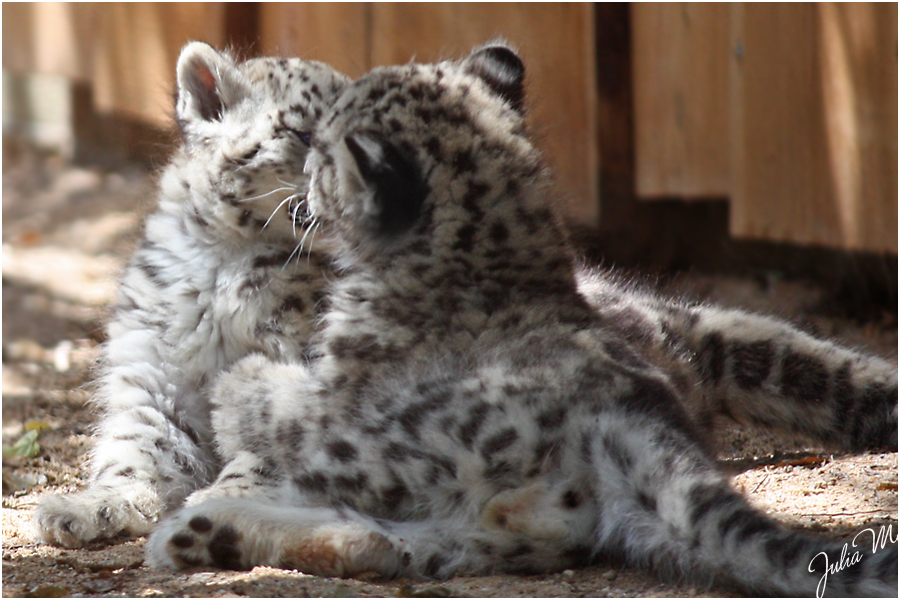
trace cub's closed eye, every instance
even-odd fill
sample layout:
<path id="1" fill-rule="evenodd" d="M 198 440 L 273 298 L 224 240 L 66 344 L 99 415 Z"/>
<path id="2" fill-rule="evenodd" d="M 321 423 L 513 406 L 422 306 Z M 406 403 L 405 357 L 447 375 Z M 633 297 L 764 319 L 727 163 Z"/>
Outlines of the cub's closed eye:
<path id="1" fill-rule="evenodd" d="M 309 146 L 311 141 L 311 132 L 307 131 L 303 131 L 291 128 L 287 128 L 288 131 L 299 139 L 305 145 Z"/>

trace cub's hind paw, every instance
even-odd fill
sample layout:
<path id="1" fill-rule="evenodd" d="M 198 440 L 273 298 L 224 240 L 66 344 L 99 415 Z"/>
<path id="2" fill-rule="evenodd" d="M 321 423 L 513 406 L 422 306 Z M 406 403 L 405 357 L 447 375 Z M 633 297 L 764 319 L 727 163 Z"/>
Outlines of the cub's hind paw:
<path id="1" fill-rule="evenodd" d="M 197 510 L 185 509 L 163 522 L 150 536 L 147 546 L 148 561 L 151 567 L 179 569 L 201 566 L 212 566 L 229 570 L 246 570 L 252 567 L 240 546 L 241 534 L 229 523 L 217 523 Z"/>
<path id="2" fill-rule="evenodd" d="M 379 529 L 371 520 L 355 513 L 326 508 L 280 506 L 242 498 L 221 498 L 184 508 L 161 523 L 151 535 L 146 546 L 148 565 L 155 568 L 180 569 L 199 566 L 211 566 L 232 570 L 246 570 L 258 565 L 297 570 L 321 576 L 348 577 L 365 572 L 373 571 L 387 577 L 393 577 L 407 571 L 412 559 L 406 544 L 399 538 Z"/>

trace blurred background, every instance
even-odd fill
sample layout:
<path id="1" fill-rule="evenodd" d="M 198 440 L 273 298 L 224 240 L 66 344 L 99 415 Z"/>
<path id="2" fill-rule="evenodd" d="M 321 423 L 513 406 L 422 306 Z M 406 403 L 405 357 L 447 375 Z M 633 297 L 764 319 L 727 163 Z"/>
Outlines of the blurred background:
<path id="1" fill-rule="evenodd" d="M 164 157 L 166 134 L 170 134 L 174 64 L 182 44 L 195 38 L 246 56 L 281 54 L 325 61 L 354 77 L 377 65 L 463 56 L 473 46 L 500 35 L 520 48 L 528 68 L 532 126 L 554 167 L 572 221 L 629 237 L 636 253 L 664 242 L 652 221 L 653 205 L 683 204 L 697 231 L 676 239 L 678 247 L 699 243 L 716 227 L 731 238 L 880 253 L 897 254 L 897 4 L 732 4 L 684 3 L 621 5 L 564 4 L 159 3 L 47 3 L 3 4 L 3 131 L 52 148 L 75 161 L 146 160 Z M 672 267 L 687 252 L 666 248 Z M 675 227 L 676 214 L 662 219 L 663 228 Z M 728 215 L 725 223 L 715 222 L 719 212 Z"/>
<path id="2" fill-rule="evenodd" d="M 555 171 L 564 210 L 589 261 L 662 273 L 678 270 L 749 273 L 758 278 L 809 277 L 843 289 L 854 303 L 897 303 L 897 5 L 893 3 L 742 4 L 434 3 L 44 3 L 3 3 L 3 129 L 5 178 L 24 149 L 63 164 L 87 169 L 77 187 L 106 174 L 159 169 L 176 140 L 171 117 L 174 65 L 183 43 L 196 38 L 244 57 L 277 54 L 325 61 L 354 77 L 377 65 L 460 57 L 485 40 L 502 36 L 520 49 L 528 70 L 529 124 Z M 11 219 L 31 211 L 79 216 L 78 198 L 67 197 L 42 205 L 29 193 L 17 195 L 12 183 L 34 183 L 34 177 L 17 174 L 4 189 L 4 216 Z M 33 240 L 40 229 L 4 227 L 4 244 Z M 133 214 L 124 198 L 118 208 Z"/>

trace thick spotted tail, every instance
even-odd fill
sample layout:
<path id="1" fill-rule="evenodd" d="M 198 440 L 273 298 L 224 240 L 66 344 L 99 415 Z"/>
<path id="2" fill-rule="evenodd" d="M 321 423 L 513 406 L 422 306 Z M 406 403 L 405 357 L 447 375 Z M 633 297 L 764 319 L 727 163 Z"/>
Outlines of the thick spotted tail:
<path id="1" fill-rule="evenodd" d="M 686 347 L 692 364 L 698 369 L 705 391 L 702 411 L 728 415 L 738 421 L 789 434 L 798 434 L 827 445 L 853 451 L 869 449 L 897 449 L 898 403 L 897 367 L 881 359 L 850 350 L 808 335 L 781 321 L 733 310 L 697 307 L 669 313 L 672 339 Z"/>
<path id="2" fill-rule="evenodd" d="M 687 579 L 700 584 L 732 584 L 745 593 L 781 596 L 897 596 L 897 532 L 890 526 L 862 529 L 847 540 L 833 541 L 783 527 L 750 507 L 698 449 L 677 433 L 656 423 L 604 418 L 592 438 L 591 459 L 598 474 L 595 494 L 601 513 L 596 534 L 595 554 L 618 556 L 634 566 L 651 568 L 666 578 Z"/>

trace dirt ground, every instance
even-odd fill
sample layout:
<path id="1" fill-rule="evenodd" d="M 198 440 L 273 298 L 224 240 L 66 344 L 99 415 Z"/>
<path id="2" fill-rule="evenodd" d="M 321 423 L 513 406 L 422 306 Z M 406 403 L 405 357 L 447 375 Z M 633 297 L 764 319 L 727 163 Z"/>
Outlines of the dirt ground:
<path id="1" fill-rule="evenodd" d="M 609 564 L 544 576 L 459 577 L 440 584 L 402 581 L 367 581 L 326 579 L 266 567 L 244 572 L 202 570 L 180 573 L 152 571 L 143 565 L 142 539 L 78 550 L 47 547 L 36 543 L 30 520 L 36 504 L 44 494 L 74 491 L 84 484 L 93 415 L 89 405 L 91 372 L 103 335 L 104 308 L 112 299 L 116 275 L 136 242 L 141 216 L 153 207 L 153 177 L 138 169 L 115 172 L 73 167 L 58 158 L 44 156 L 4 142 L 3 185 L 3 395 L 2 432 L 4 449 L 20 444 L 10 457 L 4 450 L 2 512 L 2 593 L 8 597 L 104 596 L 113 597 L 343 597 L 360 596 L 443 597 L 730 596 L 729 590 L 661 582 L 652 576 Z M 778 441 L 758 432 L 729 427 L 718 437 L 723 468 L 734 474 L 734 485 L 746 493 L 752 502 L 787 524 L 840 535 L 854 534 L 870 524 L 897 519 L 897 453 L 837 456 Z M 824 291 L 809 283 L 784 281 L 775 274 L 765 280 L 692 274 L 678 276 L 662 285 L 668 291 L 780 315 L 809 329 L 897 361 L 897 312 L 887 312 L 866 323 L 834 317 Z"/>

